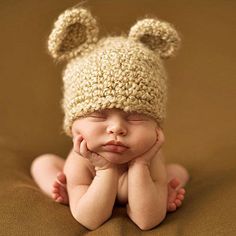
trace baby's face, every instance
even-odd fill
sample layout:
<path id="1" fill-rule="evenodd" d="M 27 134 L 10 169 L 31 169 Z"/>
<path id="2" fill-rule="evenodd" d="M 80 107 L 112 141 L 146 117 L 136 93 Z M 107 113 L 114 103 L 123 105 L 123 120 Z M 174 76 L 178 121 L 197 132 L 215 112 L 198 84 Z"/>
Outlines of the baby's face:
<path id="1" fill-rule="evenodd" d="M 105 110 L 94 112 L 85 117 L 75 120 L 72 126 L 72 130 L 73 136 L 81 135 L 87 142 L 88 149 L 97 153 L 112 163 L 121 164 L 126 163 L 135 158 L 141 155 L 152 147 L 157 140 L 157 130 L 161 130 L 153 119 L 142 114 L 125 112 L 119 109 L 105 109 Z"/>

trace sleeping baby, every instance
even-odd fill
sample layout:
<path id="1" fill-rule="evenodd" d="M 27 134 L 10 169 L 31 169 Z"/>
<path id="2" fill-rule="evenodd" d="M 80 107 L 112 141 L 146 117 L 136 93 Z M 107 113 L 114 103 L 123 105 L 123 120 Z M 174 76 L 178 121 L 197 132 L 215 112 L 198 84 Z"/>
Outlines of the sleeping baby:
<path id="1" fill-rule="evenodd" d="M 91 230 L 96 229 L 111 217 L 114 206 L 120 204 L 126 207 L 127 214 L 134 223 L 142 230 L 148 230 L 160 224 L 166 218 L 166 213 L 174 211 L 181 206 L 185 192 L 184 187 L 190 177 L 187 170 L 179 164 L 170 164 L 166 165 L 162 151 L 165 138 L 162 126 L 166 116 L 167 88 L 167 77 L 163 64 L 163 60 L 173 56 L 179 47 L 180 41 L 179 35 L 172 25 L 156 18 L 147 18 L 137 21 L 130 29 L 128 35 L 118 36 L 108 36 L 98 40 L 98 25 L 95 19 L 87 9 L 80 7 L 73 7 L 62 13 L 55 23 L 48 41 L 48 48 L 51 55 L 55 60 L 67 62 L 63 75 L 63 89 L 64 95 L 62 104 L 64 113 L 64 132 L 73 139 L 73 146 L 66 160 L 53 154 L 45 154 L 38 157 L 32 163 L 31 172 L 34 179 L 42 191 L 57 202 L 69 205 L 73 217 L 81 224 Z"/>

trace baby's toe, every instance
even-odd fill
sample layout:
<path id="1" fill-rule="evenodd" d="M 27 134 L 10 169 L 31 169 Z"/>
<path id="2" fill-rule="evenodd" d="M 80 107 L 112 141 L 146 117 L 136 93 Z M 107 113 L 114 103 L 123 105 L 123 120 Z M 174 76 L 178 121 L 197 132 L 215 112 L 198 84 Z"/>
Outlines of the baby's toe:
<path id="1" fill-rule="evenodd" d="M 55 201 L 59 203 L 63 203 L 64 201 L 62 197 L 60 195 Z"/>
<path id="2" fill-rule="evenodd" d="M 59 194 L 60 192 L 58 188 L 53 188 L 52 190 L 52 194 L 53 193 Z"/>
<path id="3" fill-rule="evenodd" d="M 55 181 L 53 184 L 54 189 L 55 188 L 59 188 L 60 187 L 60 183 L 59 183 Z"/>
<path id="4" fill-rule="evenodd" d="M 176 210 L 176 204 L 174 203 L 168 203 L 167 211 L 168 210 L 170 212 L 172 212 Z"/>
<path id="5" fill-rule="evenodd" d="M 55 182 L 52 187 L 52 192 L 57 193 L 61 192 L 60 191 L 60 184 L 56 182 Z"/>
<path id="6" fill-rule="evenodd" d="M 57 179 L 60 183 L 65 184 L 66 184 L 66 177 L 64 173 L 63 172 L 59 172 L 57 175 Z"/>
<path id="7" fill-rule="evenodd" d="M 169 183 L 171 187 L 175 189 L 180 183 L 178 179 L 177 178 L 173 178 Z"/>
<path id="8" fill-rule="evenodd" d="M 182 202 L 181 200 L 177 199 L 176 198 L 175 203 L 177 207 L 181 206 Z"/>
<path id="9" fill-rule="evenodd" d="M 176 198 L 182 201 L 184 200 L 184 195 L 180 194 L 178 194 Z"/>
<path id="10" fill-rule="evenodd" d="M 186 192 L 184 188 L 180 188 L 178 191 L 178 194 L 180 194 L 184 195 Z"/>
<path id="11" fill-rule="evenodd" d="M 52 197 L 55 201 L 59 196 L 59 194 L 57 193 L 52 193 Z"/>

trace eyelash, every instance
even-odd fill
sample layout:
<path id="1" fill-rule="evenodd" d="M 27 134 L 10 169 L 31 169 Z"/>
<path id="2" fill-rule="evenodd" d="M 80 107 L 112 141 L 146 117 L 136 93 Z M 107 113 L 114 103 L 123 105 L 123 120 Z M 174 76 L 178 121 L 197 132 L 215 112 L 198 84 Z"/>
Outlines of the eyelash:
<path id="1" fill-rule="evenodd" d="M 144 121 L 145 119 L 142 115 L 132 114 L 128 115 L 123 118 L 129 122 L 136 121 Z M 105 120 L 107 118 L 106 114 L 98 112 L 93 112 L 95 113 L 90 114 L 88 117 L 96 119 L 99 119 L 103 120 L 101 119 Z"/>
<path id="2" fill-rule="evenodd" d="M 132 115 L 130 116 L 128 116 L 127 119 L 129 121 L 142 121 L 145 119 L 143 117 L 134 115 L 135 116 Z"/>
<path id="3" fill-rule="evenodd" d="M 96 118 L 105 119 L 106 117 L 106 115 L 102 113 L 97 112 L 95 113 L 91 113 L 93 114 L 89 115 L 89 117 Z"/>

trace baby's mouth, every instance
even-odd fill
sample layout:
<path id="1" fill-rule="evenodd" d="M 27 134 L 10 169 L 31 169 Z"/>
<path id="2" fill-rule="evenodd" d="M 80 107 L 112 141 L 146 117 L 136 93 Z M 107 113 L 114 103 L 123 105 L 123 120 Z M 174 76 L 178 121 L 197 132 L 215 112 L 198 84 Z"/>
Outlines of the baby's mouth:
<path id="1" fill-rule="evenodd" d="M 130 148 L 126 146 L 121 142 L 113 140 L 112 140 L 108 142 L 104 145 L 102 145 L 102 146 L 105 151 L 117 153 L 122 153 L 126 151 L 126 150 Z"/>
<path id="2" fill-rule="evenodd" d="M 123 146 L 115 145 L 103 145 L 103 149 L 106 151 L 110 152 L 121 153 L 125 152 L 128 148 Z"/>

